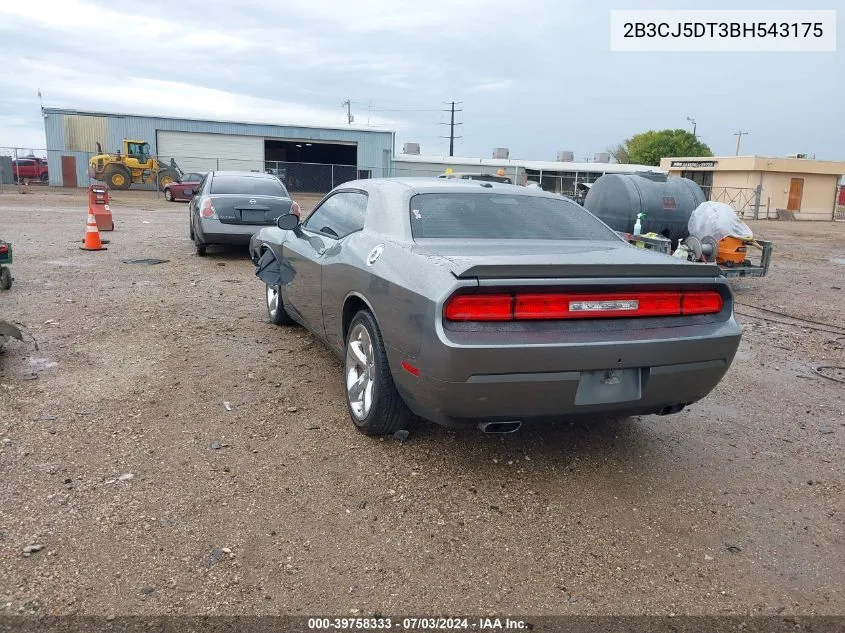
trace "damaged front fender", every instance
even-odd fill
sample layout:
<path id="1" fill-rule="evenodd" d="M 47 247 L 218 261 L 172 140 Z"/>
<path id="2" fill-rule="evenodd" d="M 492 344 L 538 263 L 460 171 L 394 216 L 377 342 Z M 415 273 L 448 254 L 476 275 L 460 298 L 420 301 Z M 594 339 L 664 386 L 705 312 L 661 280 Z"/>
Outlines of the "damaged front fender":
<path id="1" fill-rule="evenodd" d="M 267 285 L 280 287 L 288 284 L 292 282 L 295 276 L 295 272 L 288 261 L 283 258 L 280 260 L 272 250 L 266 250 L 261 256 L 256 264 L 256 268 L 255 275 Z"/>

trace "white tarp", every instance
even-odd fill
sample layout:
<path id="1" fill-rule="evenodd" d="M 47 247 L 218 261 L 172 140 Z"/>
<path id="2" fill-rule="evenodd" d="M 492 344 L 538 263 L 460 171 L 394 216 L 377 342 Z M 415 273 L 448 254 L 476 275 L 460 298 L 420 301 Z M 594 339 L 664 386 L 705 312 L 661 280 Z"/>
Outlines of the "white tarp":
<path id="1" fill-rule="evenodd" d="M 711 237 L 718 242 L 726 237 L 734 237 L 742 239 L 750 239 L 754 236 L 751 230 L 737 215 L 735 210 L 729 204 L 713 201 L 708 201 L 701 204 L 692 212 L 688 224 L 689 234 L 701 240 L 706 237 Z"/>

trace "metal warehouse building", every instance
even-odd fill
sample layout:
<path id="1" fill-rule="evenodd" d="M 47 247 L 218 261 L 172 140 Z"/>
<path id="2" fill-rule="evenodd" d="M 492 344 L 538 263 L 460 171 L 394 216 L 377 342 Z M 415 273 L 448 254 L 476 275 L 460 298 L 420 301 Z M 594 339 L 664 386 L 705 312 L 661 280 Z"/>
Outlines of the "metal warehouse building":
<path id="1" fill-rule="evenodd" d="M 172 160 L 185 172 L 230 169 L 276 173 L 292 191 L 324 192 L 343 182 L 360 178 L 390 176 L 395 133 L 391 131 L 349 126 L 337 128 L 231 122 L 99 112 L 54 108 L 43 108 L 51 186 L 84 187 L 89 185 L 88 164 L 90 157 L 98 153 L 98 144 L 106 154 L 122 151 L 124 139 L 149 142 L 151 154 L 168 163 Z"/>

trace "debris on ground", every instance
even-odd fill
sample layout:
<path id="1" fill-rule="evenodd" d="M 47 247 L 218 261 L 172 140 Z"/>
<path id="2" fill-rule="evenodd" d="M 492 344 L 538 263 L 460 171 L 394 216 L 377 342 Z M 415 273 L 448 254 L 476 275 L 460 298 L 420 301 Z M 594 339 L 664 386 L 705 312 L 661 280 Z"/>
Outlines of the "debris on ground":
<path id="1" fill-rule="evenodd" d="M 41 551 L 45 546 L 41 544 L 33 544 L 24 547 L 22 553 L 24 557 L 28 557 L 32 554 Z"/>
<path id="2" fill-rule="evenodd" d="M 214 547 L 205 562 L 205 566 L 209 568 L 221 560 L 226 556 L 231 559 L 234 555 L 231 549 L 227 547 Z"/>
<path id="3" fill-rule="evenodd" d="M 393 438 L 399 442 L 404 443 L 410 437 L 410 432 L 407 430 L 401 429 L 403 430 L 398 430 L 393 434 Z"/>
<path id="4" fill-rule="evenodd" d="M 121 262 L 129 264 L 151 265 L 155 265 L 171 261 L 167 259 L 143 258 L 141 259 L 121 259 Z"/>

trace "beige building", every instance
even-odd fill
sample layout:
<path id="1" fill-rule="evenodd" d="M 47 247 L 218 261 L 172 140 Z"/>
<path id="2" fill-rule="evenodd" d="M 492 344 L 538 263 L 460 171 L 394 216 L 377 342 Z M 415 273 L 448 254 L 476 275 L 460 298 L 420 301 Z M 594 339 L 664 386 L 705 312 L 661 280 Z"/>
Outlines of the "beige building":
<path id="1" fill-rule="evenodd" d="M 730 156 L 725 157 L 694 157 L 662 158 L 660 167 L 671 175 L 692 179 L 702 187 L 710 199 L 729 203 L 745 218 L 777 218 L 779 209 L 793 212 L 796 219 L 807 220 L 834 220 L 839 181 L 845 171 L 845 161 L 825 161 L 802 158 L 783 158 L 752 156 Z"/>

